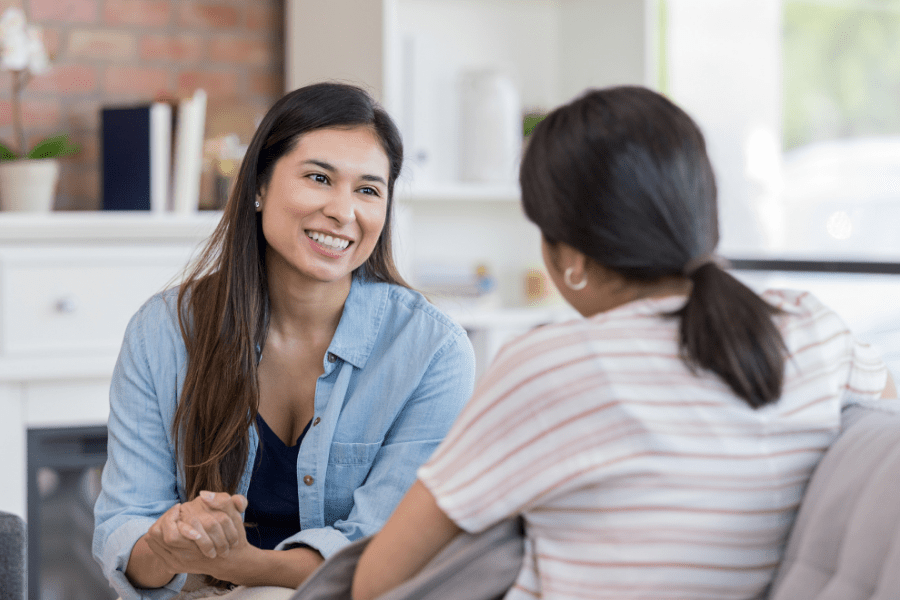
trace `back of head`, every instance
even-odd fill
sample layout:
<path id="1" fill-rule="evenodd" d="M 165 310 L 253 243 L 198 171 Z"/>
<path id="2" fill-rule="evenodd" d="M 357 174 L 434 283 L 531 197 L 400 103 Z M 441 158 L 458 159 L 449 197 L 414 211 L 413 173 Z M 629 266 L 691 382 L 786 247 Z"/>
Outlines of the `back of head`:
<path id="1" fill-rule="evenodd" d="M 665 97 L 646 88 L 630 86 L 593 90 L 550 113 L 534 130 L 519 172 L 524 210 L 550 244 L 564 242 L 598 264 L 634 281 L 651 281 L 670 276 L 689 276 L 693 284 L 687 304 L 679 312 L 682 356 L 690 367 L 713 371 L 754 408 L 779 398 L 784 368 L 782 339 L 770 316 L 777 311 L 712 261 L 718 238 L 716 184 L 702 134 L 692 118 Z"/>
<path id="2" fill-rule="evenodd" d="M 567 243 L 599 263 L 633 278 L 650 279 L 680 273 L 685 263 L 696 256 L 712 253 L 718 241 L 715 181 L 702 135 L 688 115 L 664 97 L 640 87 L 618 87 L 591 92 L 551 113 L 535 130 L 522 164 L 521 181 L 526 215 L 539 226 L 547 241 Z"/>

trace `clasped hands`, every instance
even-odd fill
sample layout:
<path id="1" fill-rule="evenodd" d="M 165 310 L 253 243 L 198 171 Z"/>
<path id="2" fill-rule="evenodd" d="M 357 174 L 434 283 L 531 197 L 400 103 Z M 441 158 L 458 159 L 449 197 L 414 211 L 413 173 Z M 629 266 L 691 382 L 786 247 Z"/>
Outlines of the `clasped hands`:
<path id="1" fill-rule="evenodd" d="M 247 541 L 241 514 L 246 508 L 247 500 L 244 496 L 202 491 L 198 497 L 188 502 L 172 506 L 152 525 L 145 538 L 150 549 L 161 560 L 172 575 L 179 573 L 192 573 L 209 575 L 227 581 L 244 554 L 255 549 Z"/>

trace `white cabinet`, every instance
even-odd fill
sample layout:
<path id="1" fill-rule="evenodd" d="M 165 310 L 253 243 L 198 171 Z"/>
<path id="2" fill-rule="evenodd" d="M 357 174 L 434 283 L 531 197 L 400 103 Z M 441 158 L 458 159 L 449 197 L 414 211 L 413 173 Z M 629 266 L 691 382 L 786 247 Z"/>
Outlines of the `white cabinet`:
<path id="1" fill-rule="evenodd" d="M 217 212 L 190 217 L 160 216 L 138 213 L 53 213 L 45 215 L 0 214 L 0 416 L 0 446 L 4 459 L 0 463 L 0 509 L 26 516 L 26 432 L 28 428 L 105 425 L 108 414 L 109 381 L 128 320 L 151 295 L 176 282 L 197 247 L 211 233 L 221 216 Z"/>
<path id="2" fill-rule="evenodd" d="M 519 192 L 513 177 L 507 185 L 459 182 L 460 128 L 459 82 L 463 72 L 488 69 L 504 73 L 516 84 L 524 112 L 544 112 L 566 101 L 587 88 L 618 84 L 653 84 L 656 76 L 656 0 L 288 0 L 286 4 L 286 85 L 289 90 L 320 80 L 339 80 L 360 83 L 378 97 L 398 123 L 404 138 L 406 165 L 397 186 L 400 214 L 397 247 L 400 268 L 415 283 L 416 267 L 424 263 L 486 264 L 497 277 L 504 306 L 520 306 L 523 302 L 523 275 L 527 267 L 541 264 L 538 230 L 525 219 L 519 207 Z"/>

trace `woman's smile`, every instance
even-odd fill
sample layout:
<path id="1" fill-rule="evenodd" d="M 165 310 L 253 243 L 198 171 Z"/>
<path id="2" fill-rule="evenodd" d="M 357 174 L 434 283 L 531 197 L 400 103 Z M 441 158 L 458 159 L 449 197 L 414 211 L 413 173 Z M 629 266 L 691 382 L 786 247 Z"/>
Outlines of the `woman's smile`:
<path id="1" fill-rule="evenodd" d="M 349 247 L 353 242 L 351 240 L 334 235 L 308 229 L 305 233 L 313 249 L 327 256 L 336 258 L 341 256 Z"/>

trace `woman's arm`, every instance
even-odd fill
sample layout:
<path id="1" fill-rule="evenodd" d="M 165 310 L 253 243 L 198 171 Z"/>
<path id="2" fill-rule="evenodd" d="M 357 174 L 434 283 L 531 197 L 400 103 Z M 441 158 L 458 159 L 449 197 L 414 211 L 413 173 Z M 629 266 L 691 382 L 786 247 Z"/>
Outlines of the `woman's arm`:
<path id="1" fill-rule="evenodd" d="M 384 527 L 371 541 L 360 558 L 354 577 L 352 587 L 352 600 L 371 600 L 396 587 L 416 574 L 454 538 L 461 530 L 439 507 L 433 495 L 419 480 L 410 489 Z"/>
<path id="2" fill-rule="evenodd" d="M 176 401 L 177 378 L 184 349 L 164 294 L 150 299 L 129 322 L 114 371 L 110 388 L 110 412 L 108 422 L 108 454 L 102 477 L 102 489 L 94 508 L 95 524 L 93 552 L 105 575 L 123 600 L 137 600 L 141 595 L 125 573 L 133 557 L 140 563 L 145 548 L 136 544 L 162 516 L 180 501 L 177 491 L 177 470 L 169 429 Z M 166 589 L 157 594 L 161 600 L 178 592 L 185 577 L 181 575 L 161 583 Z"/>

